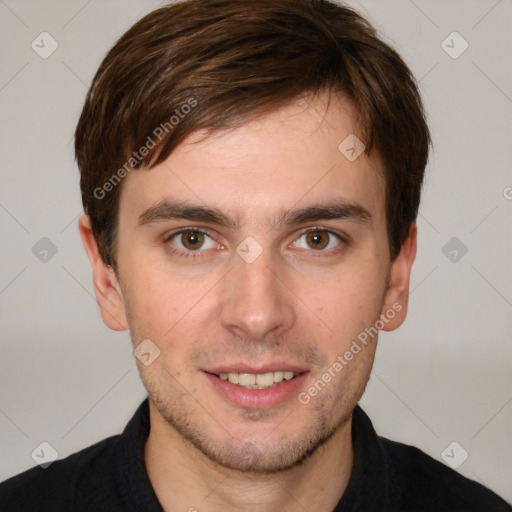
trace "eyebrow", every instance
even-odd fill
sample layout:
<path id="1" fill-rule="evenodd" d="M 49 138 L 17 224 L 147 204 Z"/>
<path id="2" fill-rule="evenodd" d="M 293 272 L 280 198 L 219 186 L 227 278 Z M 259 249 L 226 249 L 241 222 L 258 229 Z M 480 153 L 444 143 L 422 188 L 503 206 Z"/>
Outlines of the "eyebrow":
<path id="1" fill-rule="evenodd" d="M 163 199 L 143 212 L 138 219 L 137 228 L 153 223 L 181 219 L 196 222 L 203 222 L 236 230 L 242 226 L 239 218 L 231 218 L 217 208 L 184 202 Z M 283 225 L 292 226 L 308 222 L 324 220 L 347 220 L 362 223 L 367 223 L 371 221 L 372 216 L 370 212 L 359 204 L 342 199 L 338 199 L 294 210 L 282 211 L 275 220 L 274 226 L 279 228 Z"/>

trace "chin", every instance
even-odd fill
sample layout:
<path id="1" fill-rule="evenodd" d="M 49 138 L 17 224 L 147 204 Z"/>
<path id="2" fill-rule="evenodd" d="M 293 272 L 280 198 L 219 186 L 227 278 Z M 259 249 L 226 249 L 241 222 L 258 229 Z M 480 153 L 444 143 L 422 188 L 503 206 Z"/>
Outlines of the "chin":
<path id="1" fill-rule="evenodd" d="M 222 428 L 209 427 L 199 428 L 183 416 L 177 417 L 173 414 L 163 416 L 168 424 L 190 445 L 192 450 L 196 450 L 215 466 L 219 466 L 229 470 L 255 475 L 270 475 L 293 469 L 303 463 L 334 436 L 350 418 L 352 410 L 337 422 L 333 424 L 333 417 L 318 416 L 313 425 L 303 427 L 303 432 L 295 432 L 295 439 L 288 433 L 280 433 L 276 435 L 279 425 L 261 438 L 249 440 L 236 437 Z M 216 438 L 212 435 L 213 430 L 218 430 L 222 439 Z"/>

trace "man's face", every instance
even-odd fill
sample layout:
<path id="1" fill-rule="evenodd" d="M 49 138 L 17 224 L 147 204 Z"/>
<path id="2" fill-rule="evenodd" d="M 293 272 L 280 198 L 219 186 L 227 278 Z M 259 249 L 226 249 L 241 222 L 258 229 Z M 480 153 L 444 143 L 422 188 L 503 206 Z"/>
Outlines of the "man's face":
<path id="1" fill-rule="evenodd" d="M 336 100 L 324 120 L 325 101 L 324 97 L 308 102 L 301 101 L 231 131 L 219 132 L 196 144 L 197 134 L 184 141 L 162 165 L 129 173 L 124 181 L 120 202 L 117 260 L 124 306 L 134 346 L 149 338 L 161 353 L 149 366 L 137 362 L 143 382 L 162 419 L 213 461 L 232 469 L 272 472 L 293 466 L 329 438 L 350 416 L 367 383 L 374 357 L 376 338 L 363 347 L 341 371 L 332 371 L 333 364 L 347 351 L 359 334 L 385 314 L 388 279 L 392 277 L 386 229 L 384 183 L 377 161 L 363 154 L 352 162 L 337 148 L 354 130 L 354 112 L 349 104 Z M 239 226 L 219 224 L 204 216 L 193 220 L 168 217 L 169 209 L 146 211 L 163 201 L 216 210 Z M 288 222 L 294 211 L 329 205 L 342 205 L 333 218 L 303 218 Z M 331 380 L 307 403 L 299 398 L 331 368 Z M 240 374 L 268 374 L 256 379 L 262 389 L 248 388 L 255 377 Z"/>

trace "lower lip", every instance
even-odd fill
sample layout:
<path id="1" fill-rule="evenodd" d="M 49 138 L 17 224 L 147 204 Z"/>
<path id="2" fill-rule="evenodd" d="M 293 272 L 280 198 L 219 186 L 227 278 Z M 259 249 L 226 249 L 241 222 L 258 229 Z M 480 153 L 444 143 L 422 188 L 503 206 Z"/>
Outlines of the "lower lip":
<path id="1" fill-rule="evenodd" d="M 303 373 L 290 380 L 285 380 L 269 388 L 259 390 L 257 389 L 249 389 L 229 382 L 209 373 L 204 372 L 216 391 L 224 398 L 236 406 L 254 409 L 263 409 L 277 406 L 296 396 L 300 388 L 304 383 L 308 372 Z"/>

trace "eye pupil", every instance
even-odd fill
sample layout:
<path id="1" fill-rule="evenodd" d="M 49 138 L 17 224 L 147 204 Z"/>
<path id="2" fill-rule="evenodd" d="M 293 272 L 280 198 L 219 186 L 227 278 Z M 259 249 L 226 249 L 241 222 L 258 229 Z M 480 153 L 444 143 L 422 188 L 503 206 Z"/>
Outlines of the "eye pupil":
<path id="1" fill-rule="evenodd" d="M 322 231 L 316 230 L 318 231 L 312 231 L 307 234 L 307 237 L 308 243 L 312 243 L 312 247 L 313 246 L 317 249 L 323 249 L 328 243 L 328 238 Z"/>
<path id="2" fill-rule="evenodd" d="M 190 231 L 183 232 L 181 237 L 183 245 L 189 249 L 196 249 L 200 247 L 204 241 L 204 237 L 202 233 L 195 231 L 190 230 Z"/>

